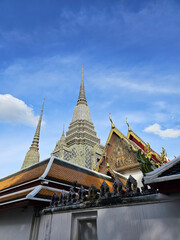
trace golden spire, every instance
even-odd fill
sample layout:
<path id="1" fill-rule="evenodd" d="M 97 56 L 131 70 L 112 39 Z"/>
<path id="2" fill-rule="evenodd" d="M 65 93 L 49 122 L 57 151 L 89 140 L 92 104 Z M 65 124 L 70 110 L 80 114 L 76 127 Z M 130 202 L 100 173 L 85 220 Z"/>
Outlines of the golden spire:
<path id="1" fill-rule="evenodd" d="M 132 130 L 131 129 L 128 122 L 128 118 L 126 116 L 126 123 L 128 127 L 128 131 Z"/>
<path id="2" fill-rule="evenodd" d="M 115 126 L 111 118 L 111 113 L 109 113 L 109 119 L 111 122 L 111 128 L 115 128 Z"/>
<path id="3" fill-rule="evenodd" d="M 29 150 L 26 155 L 22 166 L 21 169 L 28 167 L 34 164 L 39 162 L 39 140 L 41 124 L 43 111 L 45 99 L 44 99 L 42 107 L 41 112 L 38 123 L 34 137 L 31 145 Z"/>
<path id="4" fill-rule="evenodd" d="M 86 104 L 87 106 L 87 101 L 85 95 L 84 81 L 83 76 L 83 65 L 82 67 L 82 74 L 81 83 L 79 95 L 77 103 L 77 105 L 82 104 Z"/>
<path id="5" fill-rule="evenodd" d="M 165 149 L 163 148 L 165 147 L 162 147 L 161 158 L 161 164 L 165 164 L 167 161 L 167 154 Z"/>

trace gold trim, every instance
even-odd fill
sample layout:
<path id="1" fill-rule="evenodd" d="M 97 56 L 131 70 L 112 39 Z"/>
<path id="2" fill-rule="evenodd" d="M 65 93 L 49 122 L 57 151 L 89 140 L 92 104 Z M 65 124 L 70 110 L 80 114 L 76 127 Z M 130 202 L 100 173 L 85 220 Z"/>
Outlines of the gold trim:
<path id="1" fill-rule="evenodd" d="M 135 169 L 133 170 L 140 169 L 140 164 L 139 163 L 135 163 L 135 164 L 122 167 L 116 169 L 115 171 L 123 173 L 121 172 L 123 171 L 130 170 Z"/>
<path id="2" fill-rule="evenodd" d="M 130 141 L 130 135 L 132 135 L 137 141 L 141 143 L 144 147 L 144 150 L 142 149 L 145 153 L 147 151 L 145 149 L 149 147 L 148 146 L 149 143 L 146 144 L 139 136 L 130 129 L 130 131 L 128 131 L 128 133 L 127 137 Z M 150 149 L 149 155 L 150 154 L 152 155 L 150 156 L 155 155 L 157 159 L 158 160 L 160 161 L 160 155 L 157 153 L 151 148 Z"/>
<path id="3" fill-rule="evenodd" d="M 111 127 L 111 128 L 108 138 L 106 142 L 106 144 L 104 148 L 104 151 L 102 153 L 101 158 L 97 165 L 96 170 L 97 171 L 99 171 L 99 167 L 101 163 L 107 159 L 106 156 L 104 156 L 107 149 L 107 147 L 109 143 L 113 133 L 114 133 L 128 144 L 129 147 L 136 152 L 139 150 L 137 149 L 132 145 L 134 144 L 130 144 L 129 140 L 127 139 L 125 135 L 120 132 L 115 126 L 114 124 L 112 125 L 115 127 Z M 111 118 L 110 122 L 112 120 Z"/>

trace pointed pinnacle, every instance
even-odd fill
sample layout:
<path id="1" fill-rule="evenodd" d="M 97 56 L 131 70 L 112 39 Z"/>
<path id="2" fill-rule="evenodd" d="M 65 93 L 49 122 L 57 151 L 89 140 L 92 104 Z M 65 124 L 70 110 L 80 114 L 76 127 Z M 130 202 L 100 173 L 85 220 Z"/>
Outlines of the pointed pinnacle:
<path id="1" fill-rule="evenodd" d="M 66 136 L 64 134 L 64 123 L 63 125 L 63 129 L 62 136 Z"/>
<path id="2" fill-rule="evenodd" d="M 128 118 L 126 116 L 126 123 L 128 127 L 128 131 L 132 130 L 131 129 L 130 126 L 128 122 Z"/>
<path id="3" fill-rule="evenodd" d="M 30 150 L 33 149 L 34 151 L 38 151 L 39 149 L 39 140 L 40 132 L 42 117 L 44 106 L 45 99 L 44 99 L 42 107 L 41 112 L 39 119 L 39 120 L 36 130 L 33 140 L 31 145 Z"/>
<path id="4" fill-rule="evenodd" d="M 111 117 L 111 113 L 109 113 L 109 119 L 111 123 L 111 128 L 115 128 L 115 126 L 113 122 Z"/>
<path id="5" fill-rule="evenodd" d="M 84 69 L 82 65 L 82 80 L 83 78 L 83 73 Z"/>
<path id="6" fill-rule="evenodd" d="M 82 104 L 86 104 L 87 106 L 87 101 L 85 95 L 84 81 L 83 76 L 83 65 L 82 67 L 82 76 L 80 90 L 78 99 L 77 104 L 77 105 Z"/>

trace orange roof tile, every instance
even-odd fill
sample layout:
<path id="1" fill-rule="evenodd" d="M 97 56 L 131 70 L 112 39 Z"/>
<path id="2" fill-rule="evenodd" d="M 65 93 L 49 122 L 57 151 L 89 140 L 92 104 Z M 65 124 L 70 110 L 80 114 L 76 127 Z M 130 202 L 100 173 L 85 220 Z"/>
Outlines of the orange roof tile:
<path id="1" fill-rule="evenodd" d="M 47 166 L 47 163 L 43 164 L 39 166 L 36 166 L 26 170 L 26 169 L 16 173 L 17 174 L 11 175 L 5 178 L 0 180 L 0 190 L 2 190 L 18 185 L 22 183 L 29 182 L 27 181 L 33 180 L 41 176 L 45 170 Z"/>
<path id="2" fill-rule="evenodd" d="M 59 195 L 57 196 L 60 196 L 60 192 L 61 194 L 62 190 L 57 190 L 59 189 L 55 190 L 43 189 L 41 189 L 36 196 L 37 198 L 37 195 L 41 195 L 49 197 L 52 197 L 55 192 Z"/>
<path id="3" fill-rule="evenodd" d="M 113 190 L 112 185 L 113 184 L 112 181 L 107 180 L 97 176 L 86 173 L 85 172 L 76 170 L 69 167 L 64 166 L 54 163 L 51 168 L 47 176 L 48 177 L 55 178 L 65 182 L 72 183 L 73 181 L 77 181 L 78 184 L 81 185 L 88 187 L 90 187 L 92 183 L 93 184 L 94 184 L 97 189 L 100 189 L 100 187 L 104 180 L 108 185 L 111 192 Z"/>
<path id="4" fill-rule="evenodd" d="M 0 203 L 6 202 L 12 200 L 19 198 L 22 198 L 28 196 L 26 195 L 32 191 L 33 190 L 26 190 L 28 191 L 24 191 L 16 194 L 11 194 L 5 195 L 5 196 L 0 198 Z"/>

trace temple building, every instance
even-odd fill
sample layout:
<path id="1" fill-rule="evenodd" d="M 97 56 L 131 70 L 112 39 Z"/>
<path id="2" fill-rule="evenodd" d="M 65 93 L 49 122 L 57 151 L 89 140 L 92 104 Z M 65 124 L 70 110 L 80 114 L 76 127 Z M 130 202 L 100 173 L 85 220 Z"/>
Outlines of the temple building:
<path id="1" fill-rule="evenodd" d="M 94 125 L 91 119 L 90 110 L 88 106 L 85 93 L 83 74 L 83 67 L 82 69 L 82 76 L 80 88 L 79 95 L 76 106 L 74 110 L 73 116 L 65 137 L 64 130 L 60 139 L 56 144 L 55 148 L 51 154 L 57 157 L 71 162 L 85 167 L 91 169 L 93 169 L 97 162 L 97 159 L 100 159 L 104 147 L 100 144 L 100 140 L 97 136 L 94 127 Z"/>
<path id="2" fill-rule="evenodd" d="M 128 133 L 126 137 L 120 130 L 118 130 L 115 126 L 110 116 L 111 125 L 111 129 L 104 149 L 100 160 L 97 165 L 96 170 L 101 173 L 107 174 L 112 176 L 117 172 L 127 177 L 131 174 L 137 181 L 139 187 L 142 186 L 141 180 L 144 174 L 150 172 L 159 167 L 163 165 L 169 161 L 166 156 L 167 155 L 163 147 L 161 155 L 157 153 L 151 148 L 149 143 L 145 143 L 130 127 L 126 119 L 128 127 Z"/>

